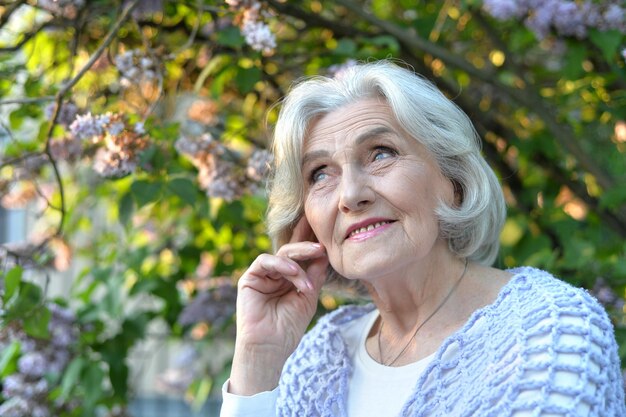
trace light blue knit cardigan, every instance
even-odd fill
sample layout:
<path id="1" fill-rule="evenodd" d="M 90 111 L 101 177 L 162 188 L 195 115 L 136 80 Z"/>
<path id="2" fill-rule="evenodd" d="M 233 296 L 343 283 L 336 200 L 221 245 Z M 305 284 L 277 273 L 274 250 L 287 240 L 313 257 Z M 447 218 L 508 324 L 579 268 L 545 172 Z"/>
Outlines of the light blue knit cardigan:
<path id="1" fill-rule="evenodd" d="M 423 374 L 418 379 L 414 390 L 401 412 L 401 416 L 446 416 L 503 417 L 515 415 L 515 411 L 525 411 L 534 417 L 552 413 L 561 416 L 625 417 L 624 386 L 612 325 L 602 307 L 586 292 L 556 279 L 544 271 L 526 267 L 509 271 L 515 275 L 505 286 L 494 303 L 476 311 L 461 329 L 446 339 Z M 280 380 L 276 416 L 311 417 L 315 416 L 345 417 L 347 393 L 352 364 L 340 331 L 345 324 L 371 311 L 375 306 L 346 306 L 321 318 L 313 329 L 307 333 L 296 350 L 287 361 Z M 577 384 L 566 383 L 559 377 L 565 371 L 579 376 Z M 569 399 L 565 403 L 553 400 L 558 396 Z"/>

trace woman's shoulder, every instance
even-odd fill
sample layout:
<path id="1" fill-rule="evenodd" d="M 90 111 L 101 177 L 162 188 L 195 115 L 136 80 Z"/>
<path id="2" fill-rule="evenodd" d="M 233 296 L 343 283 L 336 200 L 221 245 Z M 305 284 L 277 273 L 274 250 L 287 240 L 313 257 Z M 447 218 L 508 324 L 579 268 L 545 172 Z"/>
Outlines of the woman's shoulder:
<path id="1" fill-rule="evenodd" d="M 604 315 L 605 311 L 598 301 L 586 290 L 575 286 L 561 279 L 546 271 L 532 267 L 520 267 L 507 270 L 512 276 L 509 282 L 501 291 L 501 296 L 515 295 L 516 300 L 518 297 L 526 302 L 520 307 L 528 309 L 531 312 L 538 308 L 545 309 L 545 308 L 557 310 L 574 306 L 585 306 L 590 312 L 597 313 Z"/>
<path id="2" fill-rule="evenodd" d="M 614 343 L 614 331 L 613 326 L 604 308 L 587 290 L 572 285 L 558 278 L 546 271 L 531 267 L 521 267 L 507 271 L 513 275 L 509 282 L 502 290 L 491 311 L 495 319 L 505 316 L 512 320 L 516 319 L 521 327 L 518 331 L 525 333 L 530 336 L 550 332 L 563 335 L 568 334 L 584 335 L 585 342 L 603 346 Z"/>

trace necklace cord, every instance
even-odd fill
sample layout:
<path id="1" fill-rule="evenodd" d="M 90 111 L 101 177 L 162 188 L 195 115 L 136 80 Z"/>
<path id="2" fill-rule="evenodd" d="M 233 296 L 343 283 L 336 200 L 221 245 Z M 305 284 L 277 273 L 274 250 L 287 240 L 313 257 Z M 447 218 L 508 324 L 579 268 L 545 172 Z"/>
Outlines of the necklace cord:
<path id="1" fill-rule="evenodd" d="M 459 285 L 461 281 L 465 275 L 468 267 L 468 260 L 466 257 L 464 268 L 462 273 L 454 285 L 442 301 L 437 307 L 416 329 L 404 347 L 394 358 L 391 362 L 387 363 L 384 362 L 382 353 L 381 344 L 381 335 L 384 324 L 381 316 L 381 323 L 377 339 L 379 354 L 379 362 L 386 366 L 392 366 L 406 351 L 411 343 L 415 338 L 420 329 L 439 311 L 448 300 Z"/>

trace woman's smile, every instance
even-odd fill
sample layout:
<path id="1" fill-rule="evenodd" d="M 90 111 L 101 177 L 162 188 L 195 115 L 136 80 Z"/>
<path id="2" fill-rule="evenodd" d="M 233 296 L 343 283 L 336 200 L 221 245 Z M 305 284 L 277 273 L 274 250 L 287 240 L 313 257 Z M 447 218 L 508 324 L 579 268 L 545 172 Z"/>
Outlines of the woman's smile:
<path id="1" fill-rule="evenodd" d="M 385 220 L 370 219 L 357 223 L 351 226 L 348 230 L 349 231 L 345 239 L 354 242 L 359 242 L 381 234 L 391 226 L 394 222 L 393 220 Z"/>

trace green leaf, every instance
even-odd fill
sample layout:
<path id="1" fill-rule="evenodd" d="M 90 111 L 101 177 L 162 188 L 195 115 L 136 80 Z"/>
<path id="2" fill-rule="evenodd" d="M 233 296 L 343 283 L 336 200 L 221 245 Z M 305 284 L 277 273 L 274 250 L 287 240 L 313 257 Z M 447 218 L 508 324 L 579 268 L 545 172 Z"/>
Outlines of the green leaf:
<path id="1" fill-rule="evenodd" d="M 192 407 L 196 412 L 200 410 L 207 399 L 210 393 L 211 389 L 213 385 L 213 380 L 207 376 L 192 384 L 191 388 L 193 400 Z"/>
<path id="2" fill-rule="evenodd" d="M 40 339 L 49 339 L 50 336 L 48 326 L 51 316 L 49 309 L 44 306 L 41 306 L 24 318 L 23 322 L 24 330 L 29 336 Z"/>
<path id="3" fill-rule="evenodd" d="M 9 301 L 13 296 L 19 287 L 21 281 L 23 270 L 22 266 L 16 266 L 7 272 L 4 277 L 4 289 L 3 300 L 6 305 Z"/>
<path id="4" fill-rule="evenodd" d="M 249 68 L 238 68 L 237 75 L 236 73 L 235 81 L 239 90 L 242 94 L 246 94 L 252 90 L 257 82 L 261 79 L 262 74 L 260 69 L 256 67 Z"/>
<path id="5" fill-rule="evenodd" d="M 601 195 L 600 200 L 600 207 L 604 209 L 616 209 L 625 204 L 626 204 L 626 187 L 622 186 L 617 186 L 613 188 L 606 191 Z"/>
<path id="6" fill-rule="evenodd" d="M 399 51 L 399 45 L 398 41 L 395 37 L 388 35 L 383 35 L 368 39 L 372 44 L 378 46 L 382 47 L 386 47 L 393 51 Z"/>
<path id="7" fill-rule="evenodd" d="M 174 178 L 169 181 L 167 185 L 168 189 L 186 203 L 192 206 L 195 205 L 197 196 L 197 189 L 193 182 L 187 178 L 182 178 Z"/>
<path id="8" fill-rule="evenodd" d="M 81 380 L 81 384 L 85 391 L 85 406 L 90 409 L 94 407 L 100 398 L 103 392 L 102 385 L 105 375 L 104 371 L 100 367 L 100 363 L 90 363 L 86 369 Z"/>
<path id="9" fill-rule="evenodd" d="M 13 111 L 9 114 L 9 117 L 10 127 L 15 130 L 19 129 L 22 125 L 23 122 L 26 115 L 24 109 L 24 107 L 19 107 L 19 108 Z"/>
<path id="10" fill-rule="evenodd" d="M 27 282 L 22 282 L 18 297 L 15 300 L 10 306 L 7 312 L 7 316 L 13 318 L 26 316 L 31 313 L 32 310 L 39 305 L 42 300 L 42 293 L 41 288 L 34 284 Z"/>
<path id="11" fill-rule="evenodd" d="M 14 373 L 17 369 L 17 360 L 19 356 L 20 350 L 20 342 L 17 340 L 13 340 L 11 344 L 5 348 L 0 356 L 0 377 L 5 377 Z"/>
<path id="12" fill-rule="evenodd" d="M 119 202 L 118 209 L 118 218 L 121 224 L 128 225 L 134 211 L 135 207 L 135 203 L 131 193 L 125 193 Z"/>
<path id="13" fill-rule="evenodd" d="M 616 53 L 621 42 L 622 36 L 620 32 L 616 30 L 604 31 L 590 30 L 589 37 L 594 44 L 601 50 L 607 62 L 612 62 L 614 59 Z"/>
<path id="14" fill-rule="evenodd" d="M 355 41 L 351 39 L 347 38 L 342 38 L 337 43 L 337 47 L 332 52 L 338 55 L 350 56 L 351 57 L 355 55 L 357 50 L 357 46 Z"/>
<path id="15" fill-rule="evenodd" d="M 140 208 L 150 203 L 158 201 L 161 197 L 162 183 L 158 182 L 153 182 L 145 180 L 139 180 L 132 183 L 131 188 L 132 195 L 136 202 L 138 206 L 137 208 Z"/>
<path id="16" fill-rule="evenodd" d="M 573 80 L 578 78 L 583 73 L 583 69 L 582 64 L 587 55 L 587 51 L 584 45 L 577 42 L 572 42 L 568 44 L 567 50 L 565 56 L 565 65 L 562 71 L 564 75 L 567 79 Z"/>
<path id="17" fill-rule="evenodd" d="M 243 46 L 245 42 L 245 40 L 238 28 L 232 26 L 226 28 L 219 31 L 217 37 L 217 43 L 221 45 L 236 48 Z"/>
<path id="18" fill-rule="evenodd" d="M 110 376 L 111 384 L 115 393 L 116 397 L 125 400 L 128 394 L 128 379 L 129 371 L 128 366 L 122 364 L 118 366 L 111 366 L 110 371 Z"/>
<path id="19" fill-rule="evenodd" d="M 63 401 L 67 399 L 75 386 L 79 383 L 81 374 L 86 364 L 86 360 L 81 357 L 75 357 L 70 363 L 66 369 L 61 383 L 61 390 L 60 399 Z"/>
<path id="20" fill-rule="evenodd" d="M 42 83 L 40 77 L 35 78 L 29 77 L 24 84 L 24 91 L 28 97 L 36 97 L 41 95 L 41 89 Z"/>

